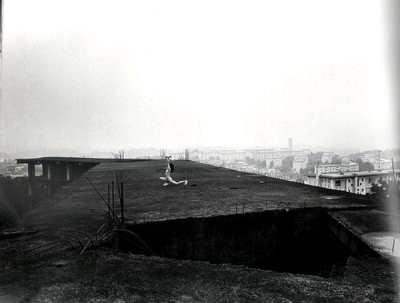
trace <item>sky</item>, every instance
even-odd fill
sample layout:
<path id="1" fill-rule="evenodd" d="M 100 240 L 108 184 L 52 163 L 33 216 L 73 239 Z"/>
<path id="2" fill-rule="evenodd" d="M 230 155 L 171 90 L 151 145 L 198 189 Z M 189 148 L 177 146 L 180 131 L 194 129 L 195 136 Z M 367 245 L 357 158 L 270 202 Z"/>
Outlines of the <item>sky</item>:
<path id="1" fill-rule="evenodd" d="M 286 147 L 288 138 L 293 138 L 293 148 L 312 148 L 370 150 L 397 147 L 393 110 L 393 88 L 390 79 L 390 43 L 385 25 L 385 1 L 174 1 L 82 0 L 78 1 L 30 0 L 4 0 L 3 18 L 1 124 L 0 151 L 11 153 L 24 150 L 69 148 L 84 152 L 144 148 L 160 149 L 210 147 L 237 148 L 251 147 L 270 148 Z"/>

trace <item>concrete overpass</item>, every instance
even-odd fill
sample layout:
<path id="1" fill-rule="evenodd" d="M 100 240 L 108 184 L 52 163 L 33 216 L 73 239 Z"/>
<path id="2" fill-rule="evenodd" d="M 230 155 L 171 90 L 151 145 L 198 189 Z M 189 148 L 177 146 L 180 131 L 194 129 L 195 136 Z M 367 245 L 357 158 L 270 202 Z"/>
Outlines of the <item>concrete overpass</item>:
<path id="1" fill-rule="evenodd" d="M 93 167 L 101 163 L 128 161 L 134 161 L 132 160 L 111 159 L 99 158 L 89 158 L 67 157 L 42 157 L 40 158 L 16 159 L 18 164 L 28 164 L 28 195 L 33 196 L 33 184 L 43 184 L 46 190 L 49 196 L 56 188 L 76 179 Z M 35 176 L 35 167 L 41 164 L 43 173 L 41 176 Z"/>

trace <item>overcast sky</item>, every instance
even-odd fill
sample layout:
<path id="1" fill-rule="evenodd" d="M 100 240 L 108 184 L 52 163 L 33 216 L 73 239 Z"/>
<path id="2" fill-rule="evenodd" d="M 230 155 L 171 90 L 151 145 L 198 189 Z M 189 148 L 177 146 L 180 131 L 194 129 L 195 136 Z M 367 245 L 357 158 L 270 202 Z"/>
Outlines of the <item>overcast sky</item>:
<path id="1" fill-rule="evenodd" d="M 85 152 L 96 150 L 111 151 L 134 148 L 192 148 L 200 146 L 248 147 L 287 147 L 287 138 L 293 138 L 294 148 L 319 147 L 360 149 L 358 150 L 395 148 L 395 133 L 391 113 L 392 91 L 389 82 L 385 13 L 380 1 L 176 1 L 104 1 L 4 0 L 1 125 L 1 151 L 10 152 L 33 149 L 70 148 Z"/>

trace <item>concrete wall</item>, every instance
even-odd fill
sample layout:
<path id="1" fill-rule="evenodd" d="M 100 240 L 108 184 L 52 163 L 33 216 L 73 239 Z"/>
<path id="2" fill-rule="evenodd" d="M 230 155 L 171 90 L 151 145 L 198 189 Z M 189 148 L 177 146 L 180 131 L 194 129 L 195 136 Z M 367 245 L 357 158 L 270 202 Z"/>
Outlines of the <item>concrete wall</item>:
<path id="1" fill-rule="evenodd" d="M 340 247 L 345 247 L 348 251 L 348 253 L 354 256 L 365 256 L 380 257 L 379 253 L 370 248 L 360 237 L 355 234 L 350 230 L 341 222 L 334 218 L 329 211 L 326 215 L 326 224 L 328 228 L 330 238 L 334 241 L 336 241 L 336 244 L 333 248 L 337 249 L 339 247 L 338 253 L 340 253 Z"/>
<path id="2" fill-rule="evenodd" d="M 270 211 L 204 218 L 192 218 L 140 224 L 127 224 L 126 228 L 140 237 L 151 249 L 156 255 L 173 259 L 208 261 L 212 263 L 228 263 L 278 271 L 293 272 L 329 276 L 333 264 L 346 261 L 347 257 L 351 252 L 346 245 L 352 245 L 352 240 L 344 243 L 336 240 L 335 223 L 327 223 L 327 219 L 333 221 L 321 207 L 312 209 L 284 210 Z M 146 254 L 145 250 L 141 249 L 142 243 L 125 232 L 120 232 L 119 248 L 135 253 Z"/>

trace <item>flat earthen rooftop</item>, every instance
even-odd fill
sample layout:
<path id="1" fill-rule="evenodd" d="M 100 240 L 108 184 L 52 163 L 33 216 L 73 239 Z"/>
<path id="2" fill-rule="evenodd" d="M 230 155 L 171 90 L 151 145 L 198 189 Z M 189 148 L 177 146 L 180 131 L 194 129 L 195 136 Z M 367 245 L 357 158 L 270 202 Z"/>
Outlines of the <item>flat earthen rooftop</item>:
<path id="1" fill-rule="evenodd" d="M 163 186 L 163 181 L 158 178 L 164 175 L 165 161 L 158 160 L 128 162 L 104 161 L 39 204 L 34 206 L 24 217 L 15 230 L 30 232 L 19 238 L 0 240 L 1 248 L 0 302 L 129 302 L 362 302 L 395 302 L 398 298 L 397 276 L 393 260 L 377 259 L 367 261 L 349 257 L 346 273 L 337 279 L 262 270 L 227 264 L 211 264 L 207 262 L 175 260 L 124 253 L 115 249 L 98 245 L 108 219 L 106 202 L 112 204 L 112 185 L 114 181 L 114 206 L 116 215 L 120 215 L 120 194 L 116 184 L 123 183 L 123 193 L 125 222 L 140 224 L 186 218 L 199 218 L 281 210 L 288 211 L 305 208 L 323 208 L 331 212 L 341 221 L 348 225 L 355 235 L 383 231 L 390 227 L 384 223 L 396 215 L 387 212 L 384 205 L 373 204 L 367 197 L 212 166 L 189 161 L 175 161 L 174 180 L 188 180 L 188 184 Z M 78 237 L 79 241 L 69 241 L 70 245 L 62 245 L 66 239 L 72 239 L 72 235 Z"/>

